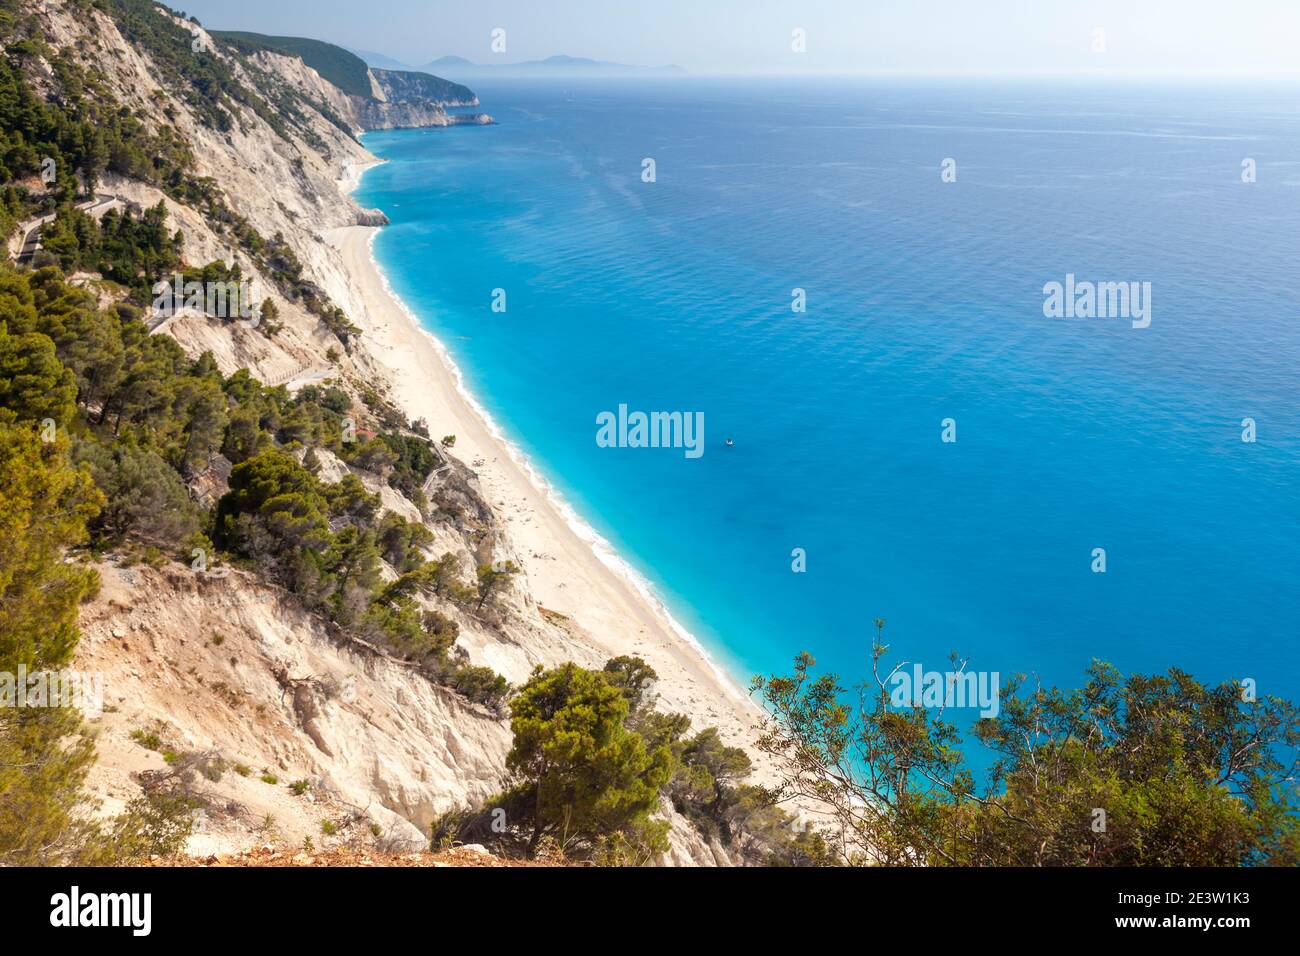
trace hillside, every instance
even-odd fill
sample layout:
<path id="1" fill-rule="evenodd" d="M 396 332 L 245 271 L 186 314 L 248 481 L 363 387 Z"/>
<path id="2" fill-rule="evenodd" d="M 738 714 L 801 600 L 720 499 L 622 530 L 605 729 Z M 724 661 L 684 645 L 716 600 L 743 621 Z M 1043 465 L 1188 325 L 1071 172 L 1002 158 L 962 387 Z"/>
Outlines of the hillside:
<path id="1" fill-rule="evenodd" d="M 212 36 L 244 53 L 254 53 L 260 50 L 269 50 L 300 58 L 324 79 L 347 94 L 368 98 L 373 96 L 367 65 L 361 58 L 342 48 L 326 42 L 300 37 L 272 36 L 249 32 L 233 31 L 211 31 Z"/>
<path id="2" fill-rule="evenodd" d="M 0 120 L 7 147 L 2 208 L 25 261 L 0 270 L 0 476 L 6 483 L 6 521 L 0 524 L 0 669 L 73 667 L 105 678 L 103 706 L 18 736 L 0 712 L 0 806 L 55 806 L 42 814 L 0 813 L 0 863 L 102 862 L 158 853 L 237 854 L 261 845 L 419 849 L 436 829 L 447 842 L 500 842 L 501 852 L 532 855 L 560 823 L 507 768 L 513 741 L 509 710 L 543 679 L 572 681 L 596 695 L 605 732 L 625 744 L 620 816 L 586 833 L 568 850 L 609 861 L 722 863 L 761 858 L 787 842 L 801 855 L 803 838 L 741 782 L 750 764 L 713 786 L 707 760 L 741 761 L 708 724 L 658 707 L 711 714 L 696 685 L 676 679 L 661 704 L 646 660 L 610 652 L 611 603 L 576 577 L 549 592 L 565 612 L 541 605 L 533 571 L 555 556 L 519 546 L 498 487 L 484 485 L 474 460 L 456 458 L 455 428 L 422 395 L 429 382 L 395 379 L 389 356 L 395 325 L 339 244 L 382 219 L 347 195 L 359 169 L 376 162 L 353 135 L 369 123 L 449 124 L 425 79 L 387 75 L 393 101 L 351 95 L 288 50 L 222 45 L 195 24 L 139 0 L 0 1 Z M 510 804 L 511 828 L 478 833 L 489 800 Z M 161 306 L 157 288 L 195 284 L 201 295 Z M 37 760 L 62 768 L 49 777 L 9 772 Z M 745 819 L 760 820 L 766 836 L 740 839 Z M 678 668 L 676 647 L 659 652 L 657 668 Z M 53 159 L 54 179 L 42 181 L 42 155 Z M 165 840 L 150 828 L 170 820 Z"/>
<path id="3" fill-rule="evenodd" d="M 425 73 L 374 68 L 370 71 L 379 84 L 387 100 L 392 102 L 431 101 L 444 105 L 465 106 L 477 105 L 478 99 L 472 90 L 463 85 Z"/>
<path id="4" fill-rule="evenodd" d="M 487 114 L 448 113 L 446 107 L 478 106 L 478 98 L 470 88 L 430 75 L 368 68 L 360 58 L 340 47 L 319 41 L 293 37 L 268 37 L 252 33 L 217 32 L 212 35 L 223 43 L 226 50 L 240 58 L 248 70 L 248 77 L 267 100 L 278 105 L 291 117 L 302 113 L 292 102 L 299 101 L 348 131 L 491 123 Z"/>
<path id="5" fill-rule="evenodd" d="M 282 37 L 235 31 L 213 31 L 212 36 L 242 54 L 251 56 L 265 51 L 300 59 L 323 79 L 346 94 L 363 100 L 397 104 L 447 106 L 475 106 L 479 99 L 468 87 L 430 74 L 400 69 L 372 68 L 359 56 L 341 47 L 321 41 L 298 37 Z M 380 125 L 423 125 L 404 122 L 385 124 Z"/>

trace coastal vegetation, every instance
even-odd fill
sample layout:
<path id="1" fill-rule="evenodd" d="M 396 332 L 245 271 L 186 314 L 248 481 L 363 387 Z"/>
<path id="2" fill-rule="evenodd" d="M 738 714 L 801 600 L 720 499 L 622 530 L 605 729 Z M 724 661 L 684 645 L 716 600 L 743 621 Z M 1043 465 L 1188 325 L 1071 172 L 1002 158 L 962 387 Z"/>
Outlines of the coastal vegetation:
<path id="1" fill-rule="evenodd" d="M 4 210 L 0 214 L 0 227 L 7 238 L 19 220 L 58 208 L 83 192 L 91 193 L 106 170 L 148 183 L 179 199 L 201 200 L 211 196 L 211 187 L 186 175 L 193 162 L 189 147 L 169 129 L 154 131 L 118 104 L 101 79 L 83 68 L 65 52 L 54 49 L 46 41 L 33 19 L 23 14 L 18 0 L 0 0 L 0 40 L 4 45 L 4 56 L 0 56 L 0 182 L 4 183 Z M 59 92 L 57 99 L 41 96 L 25 72 L 38 57 L 50 63 Z M 39 177 L 40 189 L 29 182 Z"/>
<path id="2" fill-rule="evenodd" d="M 447 615 L 427 606 L 431 599 L 482 612 L 500 591 L 466 584 L 454 556 L 428 560 L 429 529 L 380 508 L 379 497 L 350 472 L 334 483 L 319 480 L 309 469 L 311 455 L 336 453 L 398 486 L 425 478 L 435 457 L 419 453 L 417 436 L 377 430 L 350 445 L 343 425 L 352 401 L 342 389 L 307 387 L 294 397 L 283 388 L 267 388 L 243 370 L 224 377 L 207 354 L 191 361 L 171 338 L 151 335 L 129 302 L 100 310 L 93 294 L 67 283 L 57 268 L 46 267 L 25 273 L 0 268 L 0 474 L 6 491 L 0 544 L 0 673 L 59 669 L 70 661 L 77 645 L 76 608 L 97 586 L 91 560 L 104 553 L 127 555 L 139 548 L 185 560 L 199 554 L 196 571 L 239 560 L 283 586 L 346 635 L 366 639 L 419 664 L 428 677 L 489 708 L 499 708 L 510 690 L 503 677 L 453 654 L 458 625 Z M 103 826 L 87 822 L 82 785 L 95 753 L 74 708 L 0 709 L 0 860 L 7 862 L 104 862 L 177 849 L 189 833 L 181 821 L 192 816 L 183 773 L 154 788 L 126 814 Z M 201 507 L 191 490 L 218 456 L 233 462 L 228 491 L 212 510 Z M 387 564 L 399 573 L 389 582 L 380 569 Z"/>
<path id="3" fill-rule="evenodd" d="M 85 523 L 91 546 L 102 549 L 145 544 L 187 560 L 197 547 L 210 567 L 222 558 L 243 559 L 339 626 L 427 662 L 436 674 L 480 703 L 499 705 L 505 682 L 445 659 L 448 629 L 426 619 L 416 597 L 431 594 L 483 613 L 506 587 L 507 569 L 480 571 L 478 587 L 460 581 L 460 568 L 424 556 L 432 538 L 427 528 L 380 508 L 380 499 L 352 472 L 333 482 L 319 480 L 310 467 L 327 453 L 425 504 L 420 488 L 439 460 L 429 441 L 407 430 L 375 429 L 354 434 L 352 400 L 342 388 L 306 386 L 293 396 L 284 387 L 268 388 L 243 370 L 224 377 L 207 354 L 191 361 L 169 337 L 150 335 L 137 310 L 126 301 L 101 311 L 91 293 L 67 283 L 57 269 L 48 266 L 29 273 L 0 272 L 0 396 L 8 413 L 35 430 L 47 425 L 66 441 L 68 464 L 84 468 L 105 497 Z M 231 465 L 227 492 L 210 512 L 198 506 L 189 490 L 219 458 Z M 401 576 L 386 584 L 381 568 L 388 562 Z"/>
<path id="4" fill-rule="evenodd" d="M 623 864 L 646 864 L 668 849 L 666 822 L 658 815 L 665 801 L 741 864 L 793 866 L 1293 866 L 1300 862 L 1300 829 L 1294 779 L 1300 736 L 1300 711 L 1291 702 L 1269 697 L 1254 699 L 1237 683 L 1208 688 L 1176 669 L 1163 676 L 1121 676 L 1113 666 L 1095 662 L 1078 690 L 1032 687 L 1019 677 L 1002 690 L 1000 715 L 978 720 L 973 735 L 993 756 L 982 786 L 961 749 L 962 735 L 938 710 L 894 705 L 879 665 L 888 650 L 876 633 L 873 676 L 851 695 L 833 674 L 814 676 L 811 656 L 799 655 L 792 675 L 755 679 L 753 689 L 767 713 L 755 749 L 772 760 L 775 777 L 767 787 L 748 783 L 753 767 L 746 750 L 725 744 L 714 727 L 691 734 L 689 717 L 655 709 L 653 670 L 637 657 L 616 658 L 598 672 L 569 664 L 536 673 L 511 702 L 510 786 L 481 805 L 445 814 L 432 827 L 435 850 L 461 842 L 485 843 L 501 854 Z"/>
<path id="5" fill-rule="evenodd" d="M 167 232 L 165 206 L 161 203 L 137 216 L 129 208 L 122 212 L 111 208 L 98 220 L 67 201 L 58 206 L 54 220 L 42 230 L 43 261 L 54 261 L 66 273 L 93 272 L 129 288 L 131 301 L 143 307 L 152 300 L 151 290 L 154 284 L 167 278 L 180 264 L 181 235 Z"/>
<path id="6" fill-rule="evenodd" d="M 228 65 L 197 41 L 194 32 L 171 17 L 161 15 L 158 5 L 149 0 L 79 0 L 83 7 L 97 6 L 112 16 L 119 30 L 128 41 L 146 53 L 160 74 L 161 82 L 183 99 L 204 125 L 223 133 L 235 128 L 238 112 L 242 107 L 251 110 L 282 138 L 289 139 L 291 127 L 302 133 L 301 115 L 290 109 L 276 109 L 264 89 L 250 88 L 239 81 Z M 253 74 L 254 85 L 260 75 Z M 282 105 L 293 105 L 291 99 Z"/>
<path id="7" fill-rule="evenodd" d="M 939 709 L 892 705 L 879 620 L 872 651 L 872 674 L 852 693 L 833 674 L 815 676 L 812 656 L 800 654 L 792 674 L 754 680 L 754 690 L 770 714 L 757 748 L 777 761 L 781 780 L 776 799 L 799 801 L 830 821 L 837 857 L 847 864 L 899 866 L 1224 866 L 1300 864 L 1300 817 L 1295 781 L 1300 737 L 1300 710 L 1290 701 L 1254 694 L 1240 681 L 1209 688 L 1176 668 L 1164 675 L 1124 677 L 1111 665 L 1095 661 L 1079 690 L 1046 689 L 1019 676 L 1002 689 L 999 714 L 977 720 L 973 736 L 993 757 L 983 786 L 960 750 L 961 734 Z"/>
<path id="8" fill-rule="evenodd" d="M 657 710 L 653 688 L 657 674 L 641 658 L 626 656 L 610 659 L 600 671 L 568 663 L 548 670 L 539 667 L 509 704 L 513 743 L 506 762 L 510 786 L 479 806 L 444 813 L 432 826 L 432 845 L 435 850 L 463 842 L 484 843 L 504 855 L 588 860 L 605 865 L 645 865 L 668 850 L 669 823 L 659 814 L 667 803 L 687 817 L 706 839 L 716 840 L 739 860 L 754 864 L 812 866 L 833 863 L 827 842 L 815 829 L 798 826 L 764 788 L 743 783 L 753 769 L 744 750 L 723 744 L 716 728 L 705 728 L 692 735 L 689 716 Z"/>
<path id="9" fill-rule="evenodd" d="M 160 207 L 138 213 L 109 211 L 100 223 L 73 207 L 79 197 L 93 195 L 105 171 L 156 187 L 172 199 L 195 208 L 291 301 L 300 303 L 348 348 L 360 331 L 303 272 L 301 262 L 280 233 L 267 239 L 232 209 L 212 179 L 196 175 L 192 147 L 169 125 L 153 127 L 120 103 L 105 81 L 47 43 L 35 18 L 24 13 L 18 0 L 0 0 L 0 157 L 0 232 L 7 239 L 20 221 L 53 212 L 55 220 L 42 229 L 43 257 L 67 270 L 97 271 L 134 288 L 137 304 L 143 303 L 145 288 L 175 265 L 180 237 L 162 232 L 164 213 Z M 149 0 L 74 0 L 88 11 L 94 5 L 110 13 L 125 36 L 150 56 L 171 88 L 212 129 L 228 132 L 239 109 L 249 109 L 285 139 L 292 129 L 311 143 L 315 138 L 301 111 L 306 104 L 279 87 L 256 91 L 239 82 L 224 62 L 205 49 L 194 50 L 191 32 L 165 15 Z M 37 56 L 52 64 L 57 96 L 41 96 L 26 72 Z"/>
<path id="10" fill-rule="evenodd" d="M 389 99 L 401 102 L 425 100 L 450 104 L 467 104 L 476 102 L 477 98 L 472 90 L 465 86 L 428 73 L 377 69 L 371 71 L 380 83 Z"/>
<path id="11" fill-rule="evenodd" d="M 345 93 L 371 101 L 375 96 L 370 77 L 374 75 L 389 100 L 394 102 L 423 101 L 438 103 L 470 103 L 476 101 L 473 92 L 465 86 L 428 73 L 379 69 L 371 70 L 361 58 L 337 45 L 309 38 L 286 36 L 271 36 L 245 31 L 211 31 L 211 35 L 222 43 L 245 55 L 268 51 L 299 58 L 326 80 Z M 321 104 L 312 103 L 318 110 Z"/>
<path id="12" fill-rule="evenodd" d="M 70 663 L 78 642 L 77 613 L 80 602 L 98 587 L 94 569 L 65 559 L 67 550 L 85 543 L 88 523 L 105 501 L 88 474 L 70 464 L 68 437 L 46 438 L 23 417 L 34 413 L 56 422 L 70 419 L 72 391 L 40 340 L 8 337 L 0 324 L 0 361 L 7 372 L 21 367 L 32 373 L 17 389 L 8 377 L 0 410 L 0 487 L 4 488 L 5 503 L 0 522 L 0 674 L 39 670 L 58 671 Z M 121 863 L 179 851 L 192 827 L 192 808 L 184 794 L 163 788 L 147 792 L 116 817 L 99 823 L 87 818 L 83 785 L 94 759 L 94 749 L 77 710 L 71 706 L 15 707 L 0 707 L 0 865 Z"/>
<path id="13" fill-rule="evenodd" d="M 345 93 L 368 99 L 373 95 L 366 63 L 360 58 L 339 46 L 321 41 L 299 37 L 262 35 L 258 33 L 238 31 L 211 31 L 214 37 L 245 53 L 267 50 L 300 58 L 323 78 Z"/>

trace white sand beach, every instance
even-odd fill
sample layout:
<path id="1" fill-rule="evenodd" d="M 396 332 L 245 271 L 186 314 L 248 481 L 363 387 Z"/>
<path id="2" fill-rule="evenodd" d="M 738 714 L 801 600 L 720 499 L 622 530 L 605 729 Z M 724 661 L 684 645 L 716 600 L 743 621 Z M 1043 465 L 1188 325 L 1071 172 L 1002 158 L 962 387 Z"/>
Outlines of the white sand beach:
<path id="1" fill-rule="evenodd" d="M 509 535 L 510 545 L 523 562 L 532 596 L 544 607 L 571 617 L 589 632 L 601 656 L 639 655 L 657 671 L 661 707 L 690 715 L 695 729 L 714 724 L 733 743 L 751 742 L 760 711 L 744 691 L 720 671 L 688 634 L 680 629 L 637 577 L 546 488 L 459 386 L 457 371 L 445 350 L 429 333 L 418 327 L 410 313 L 390 291 L 371 254 L 370 243 L 376 228 L 356 226 L 329 231 L 325 238 L 338 248 L 367 314 L 353 317 L 363 328 L 368 350 L 390 372 L 391 397 L 411 419 L 425 418 L 433 435 L 455 434 L 454 454 L 477 472 L 486 497 Z M 345 183 L 356 183 L 358 175 L 350 171 Z"/>

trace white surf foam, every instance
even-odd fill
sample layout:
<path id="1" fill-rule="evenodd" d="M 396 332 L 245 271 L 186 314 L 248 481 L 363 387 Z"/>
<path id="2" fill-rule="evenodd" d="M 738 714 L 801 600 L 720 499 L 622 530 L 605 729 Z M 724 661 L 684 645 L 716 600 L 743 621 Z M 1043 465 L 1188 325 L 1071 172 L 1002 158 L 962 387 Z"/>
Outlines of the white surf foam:
<path id="1" fill-rule="evenodd" d="M 427 329 L 393 287 L 374 252 L 374 242 L 380 230 L 376 227 L 367 238 L 369 259 L 385 291 L 416 329 L 427 337 L 444 365 L 451 374 L 458 394 L 484 425 L 491 436 L 505 448 L 511 459 L 578 538 L 590 547 L 597 559 L 633 588 L 659 618 L 683 641 L 695 650 L 719 679 L 724 688 L 736 699 L 747 702 L 749 698 L 733 675 L 718 664 L 699 639 L 677 620 L 646 576 L 620 555 L 607 539 L 579 514 L 504 431 L 465 383 L 463 373 L 442 341 Z"/>

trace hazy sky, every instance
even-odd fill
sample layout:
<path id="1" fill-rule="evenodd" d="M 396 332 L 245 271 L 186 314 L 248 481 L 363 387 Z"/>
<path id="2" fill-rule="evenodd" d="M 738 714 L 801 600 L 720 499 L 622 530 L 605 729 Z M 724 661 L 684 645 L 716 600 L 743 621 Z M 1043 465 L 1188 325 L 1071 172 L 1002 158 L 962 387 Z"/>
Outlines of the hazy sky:
<path id="1" fill-rule="evenodd" d="M 641 0 L 233 0 L 177 0 L 176 4 L 208 27 L 307 36 L 386 54 L 415 65 L 449 53 L 484 62 L 512 62 L 562 53 L 643 65 L 680 64 L 694 72 L 1129 73 L 1300 73 L 1300 0 Z M 490 49 L 491 31 L 498 27 L 506 29 L 507 52 L 495 55 Z M 806 53 L 791 51 L 793 29 L 806 31 Z M 1105 52 L 1093 52 L 1096 30 L 1104 31 Z"/>

